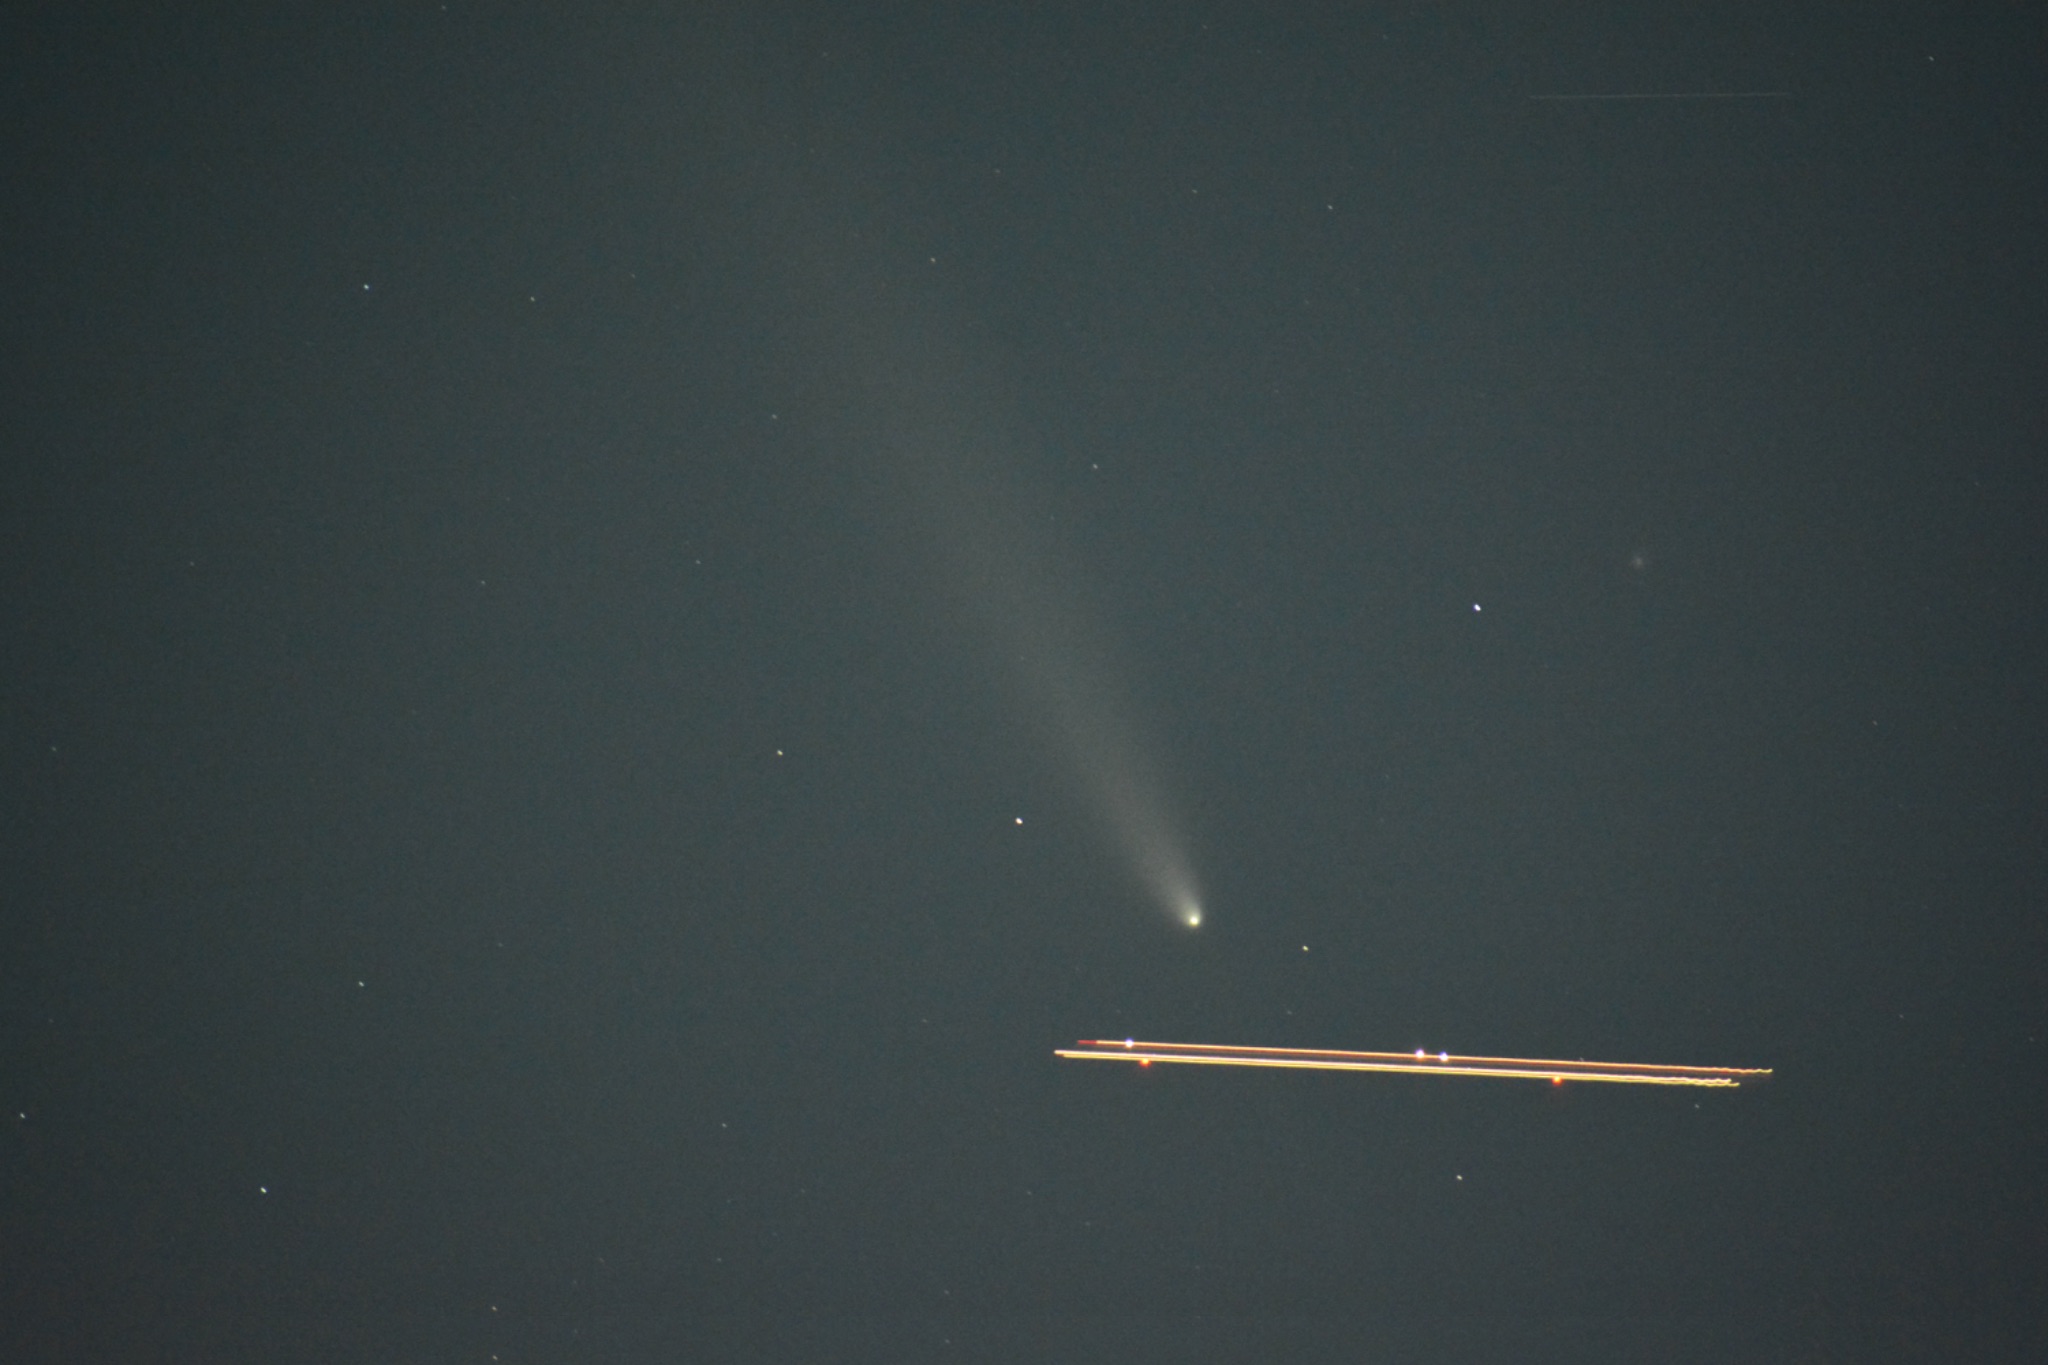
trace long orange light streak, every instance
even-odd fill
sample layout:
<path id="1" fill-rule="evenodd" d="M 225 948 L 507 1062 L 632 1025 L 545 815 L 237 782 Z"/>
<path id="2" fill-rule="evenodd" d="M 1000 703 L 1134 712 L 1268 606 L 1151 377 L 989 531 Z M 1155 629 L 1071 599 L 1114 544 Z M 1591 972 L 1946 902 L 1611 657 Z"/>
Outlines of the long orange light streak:
<path id="1" fill-rule="evenodd" d="M 1539 1080 L 1555 1083 L 1580 1082 L 1731 1088 L 1761 1083 L 1772 1077 L 1771 1069 L 1610 1063 L 1579 1060 L 1506 1058 L 1425 1052 L 1400 1053 L 1252 1047 L 1151 1042 L 1128 1040 L 1083 1040 L 1054 1054 L 1062 1059 L 1268 1068 L 1328 1070 Z"/>

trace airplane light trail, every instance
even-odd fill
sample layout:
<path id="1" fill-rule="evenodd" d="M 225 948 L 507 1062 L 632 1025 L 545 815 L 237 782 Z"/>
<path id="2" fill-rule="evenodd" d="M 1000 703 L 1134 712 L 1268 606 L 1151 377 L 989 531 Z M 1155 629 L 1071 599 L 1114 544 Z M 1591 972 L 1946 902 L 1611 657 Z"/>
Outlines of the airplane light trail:
<path id="1" fill-rule="evenodd" d="M 1546 102 L 1641 101 L 1757 100 L 1762 99 L 1792 99 L 1792 91 L 1728 91 L 1724 92 L 1645 92 L 1532 95 L 1528 97 L 1531 101 Z"/>
<path id="2" fill-rule="evenodd" d="M 1127 1040 L 1083 1040 L 1054 1054 L 1063 1059 L 1292 1069 L 1329 1070 L 1540 1080 L 1562 1085 L 1565 1081 L 1726 1088 L 1758 1084 L 1771 1078 L 1771 1069 L 1628 1064 L 1571 1060 L 1486 1057 L 1427 1052 L 1401 1053 L 1271 1048 L 1150 1042 Z"/>

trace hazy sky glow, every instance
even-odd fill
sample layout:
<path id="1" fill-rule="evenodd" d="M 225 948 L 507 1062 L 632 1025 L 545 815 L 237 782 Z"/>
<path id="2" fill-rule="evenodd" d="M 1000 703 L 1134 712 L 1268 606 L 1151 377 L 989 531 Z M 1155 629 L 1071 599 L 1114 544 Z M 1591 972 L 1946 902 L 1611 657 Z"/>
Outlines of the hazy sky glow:
<path id="1" fill-rule="evenodd" d="M 0 25 L 0 413 L 0 1361 L 458 1361 L 1521 1362 L 2048 1359 L 2048 404 L 2048 107 L 2039 6 L 459 4 L 400 5 L 10 7 Z"/>

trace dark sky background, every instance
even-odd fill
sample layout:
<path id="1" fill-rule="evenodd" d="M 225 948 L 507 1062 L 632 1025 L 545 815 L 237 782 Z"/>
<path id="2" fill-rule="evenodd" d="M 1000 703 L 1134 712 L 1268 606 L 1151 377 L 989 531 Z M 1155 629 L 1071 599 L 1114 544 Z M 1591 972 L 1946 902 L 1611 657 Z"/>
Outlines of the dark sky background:
<path id="1" fill-rule="evenodd" d="M 2048 1349 L 2048 803 L 2042 787 L 2048 633 L 2048 75 L 2039 7 L 1300 7 L 697 7 L 689 17 L 427 4 L 116 15 L 47 7 L 0 32 L 4 477 L 0 477 L 0 1356 L 10 1361 L 2039 1360 Z M 970 540 L 1085 639 L 1205 893 L 1198 933 L 1163 919 L 1020 679 L 1041 661 L 946 537 Z M 1058 1063 L 1054 1046 L 1118 1036 L 1776 1067 L 1771 1086 L 1729 1094 Z M 1535 95 L 1789 93 L 1789 98 L 1568 101 Z M 981 482 L 971 517 L 933 483 L 963 468 Z"/>

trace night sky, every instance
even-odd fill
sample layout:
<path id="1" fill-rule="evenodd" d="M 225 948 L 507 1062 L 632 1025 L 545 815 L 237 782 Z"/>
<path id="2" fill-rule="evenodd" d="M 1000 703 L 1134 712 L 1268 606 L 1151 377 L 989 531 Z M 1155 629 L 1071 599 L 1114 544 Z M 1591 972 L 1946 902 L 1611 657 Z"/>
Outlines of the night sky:
<path id="1" fill-rule="evenodd" d="M 10 1361 L 1791 1361 L 2048 1359 L 2048 21 L 2038 7 L 1155 6 L 671 6 L 663 13 L 428 4 L 43 11 L 0 22 L 0 451 L 0 1359 Z M 1061 1063 L 1054 1047 L 1121 1038 L 1774 1067 L 1770 1085 L 1736 1092 Z"/>

